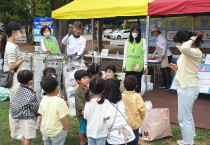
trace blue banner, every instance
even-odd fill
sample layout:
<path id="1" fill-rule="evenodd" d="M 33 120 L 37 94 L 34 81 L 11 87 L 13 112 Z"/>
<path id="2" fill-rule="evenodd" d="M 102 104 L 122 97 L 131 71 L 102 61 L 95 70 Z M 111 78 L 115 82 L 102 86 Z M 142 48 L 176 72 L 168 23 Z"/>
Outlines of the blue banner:
<path id="1" fill-rule="evenodd" d="M 53 36 L 53 19 L 51 18 L 34 18 L 34 41 L 36 42 L 40 42 L 41 38 L 43 37 L 40 32 L 41 28 L 44 26 L 49 26 L 51 30 L 51 36 Z"/>
<path id="2" fill-rule="evenodd" d="M 169 47 L 175 47 L 176 45 L 173 41 L 173 39 L 177 31 L 181 29 L 190 30 L 192 30 L 193 18 L 192 16 L 185 16 L 181 17 L 174 17 L 158 18 L 154 18 L 150 19 L 150 29 L 149 46 L 154 47 L 155 47 L 155 38 L 151 36 L 152 27 L 157 26 L 160 28 L 161 33 L 165 35 L 168 41 Z M 201 45 L 200 48 L 210 48 L 210 16 L 196 16 L 195 19 L 195 33 L 204 35 L 203 36 L 204 42 L 205 43 Z M 143 35 L 142 37 L 145 38 L 146 29 L 146 21 L 140 21 L 141 28 Z"/>
<path id="3" fill-rule="evenodd" d="M 199 69 L 198 71 L 198 75 L 199 79 L 198 80 L 199 88 L 199 92 L 201 93 L 210 94 L 210 64 L 203 64 L 205 63 L 201 64 Z M 172 89 L 176 90 L 176 84 L 174 80 L 176 76 L 177 75 L 175 75 L 172 83 L 170 89 Z"/>

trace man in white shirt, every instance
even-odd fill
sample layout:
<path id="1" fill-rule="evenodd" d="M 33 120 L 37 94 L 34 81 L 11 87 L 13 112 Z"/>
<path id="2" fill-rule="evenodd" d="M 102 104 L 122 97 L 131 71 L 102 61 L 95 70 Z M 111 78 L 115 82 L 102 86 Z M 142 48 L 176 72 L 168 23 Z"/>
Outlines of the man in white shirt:
<path id="1" fill-rule="evenodd" d="M 80 36 L 82 33 L 82 24 L 79 22 L 74 22 L 73 27 L 73 33 L 72 35 L 72 30 L 70 26 L 68 34 L 62 39 L 62 44 L 66 45 L 67 43 L 67 55 L 82 55 L 85 49 L 86 45 L 86 39 L 84 37 Z"/>
<path id="2" fill-rule="evenodd" d="M 169 48 L 168 47 L 168 43 L 166 37 L 162 34 L 161 33 L 159 29 L 159 27 L 155 26 L 152 31 L 152 33 L 151 31 L 152 36 L 156 37 L 156 49 L 154 53 L 153 52 L 153 56 L 154 56 L 156 52 L 157 52 L 161 61 L 161 72 L 163 80 L 163 83 L 161 87 L 159 88 L 163 88 L 167 90 L 170 88 L 171 82 L 171 74 L 169 64 L 172 60 L 172 54 Z"/>

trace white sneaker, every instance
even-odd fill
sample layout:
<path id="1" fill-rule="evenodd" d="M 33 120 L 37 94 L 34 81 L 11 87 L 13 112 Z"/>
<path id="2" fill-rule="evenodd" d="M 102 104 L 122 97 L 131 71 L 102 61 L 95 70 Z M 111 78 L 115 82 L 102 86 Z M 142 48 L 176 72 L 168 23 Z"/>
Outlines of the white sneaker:
<path id="1" fill-rule="evenodd" d="M 11 138 L 14 139 L 21 140 L 22 136 L 20 134 L 19 136 L 13 137 Z"/>
<path id="2" fill-rule="evenodd" d="M 182 140 L 178 140 L 177 143 L 179 145 L 196 145 L 194 144 L 184 144 L 184 141 Z"/>
<path id="3" fill-rule="evenodd" d="M 179 145 L 184 145 L 184 144 L 183 140 L 178 140 L 177 143 Z"/>

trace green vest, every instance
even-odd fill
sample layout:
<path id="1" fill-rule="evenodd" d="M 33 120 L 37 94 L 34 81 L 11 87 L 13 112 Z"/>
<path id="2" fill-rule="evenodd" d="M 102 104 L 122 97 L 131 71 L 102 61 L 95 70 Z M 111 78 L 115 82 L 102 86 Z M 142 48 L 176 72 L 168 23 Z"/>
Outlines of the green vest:
<path id="1" fill-rule="evenodd" d="M 59 54 L 59 53 L 56 41 L 54 37 L 52 37 L 53 41 L 51 41 L 47 40 L 44 36 L 44 41 L 46 49 L 50 51 L 52 55 L 53 54 Z"/>
<path id="2" fill-rule="evenodd" d="M 127 51 L 126 66 L 126 71 L 131 71 L 140 72 L 142 71 L 144 66 L 143 53 L 143 38 L 140 39 L 142 40 L 138 43 L 135 42 L 131 43 L 128 39 Z M 135 71 L 134 68 L 137 65 L 139 65 L 139 70 Z"/>

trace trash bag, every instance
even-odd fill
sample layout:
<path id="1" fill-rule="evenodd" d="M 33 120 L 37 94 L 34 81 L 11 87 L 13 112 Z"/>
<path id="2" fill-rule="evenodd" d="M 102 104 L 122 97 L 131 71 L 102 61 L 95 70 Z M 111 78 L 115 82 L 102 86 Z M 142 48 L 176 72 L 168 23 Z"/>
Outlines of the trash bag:
<path id="1" fill-rule="evenodd" d="M 151 101 L 145 101 L 144 104 L 147 110 L 148 109 L 152 109 L 153 106 Z"/>
<path id="2" fill-rule="evenodd" d="M 4 101 L 9 98 L 10 94 L 9 89 L 8 88 L 0 87 L 0 101 Z"/>

